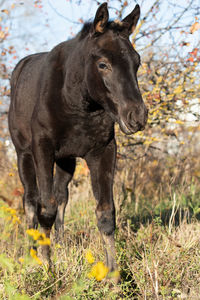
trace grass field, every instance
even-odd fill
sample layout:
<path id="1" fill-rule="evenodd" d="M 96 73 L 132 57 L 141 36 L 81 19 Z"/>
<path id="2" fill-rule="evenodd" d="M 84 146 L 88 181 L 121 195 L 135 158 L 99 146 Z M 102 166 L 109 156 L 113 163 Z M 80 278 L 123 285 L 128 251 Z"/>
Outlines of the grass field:
<path id="1" fill-rule="evenodd" d="M 0 217 L 0 299 L 58 299 L 62 300 L 75 299 L 192 299 L 196 300 L 200 299 L 200 210 L 199 155 L 188 156 L 187 161 L 183 161 L 177 157 L 156 158 L 156 154 L 149 159 L 145 158 L 127 166 L 125 162 L 118 162 L 114 190 L 117 215 L 116 246 L 121 281 L 120 285 L 113 285 L 112 279 L 106 278 L 99 281 L 89 275 L 94 265 L 98 262 L 104 262 L 104 251 L 96 224 L 95 212 L 95 203 L 90 186 L 89 174 L 86 167 L 82 162 L 78 165 L 75 177 L 70 187 L 70 200 L 66 210 L 64 240 L 59 244 L 55 244 L 53 229 L 51 239 L 53 269 L 51 273 L 46 266 L 37 259 L 37 253 L 30 254 L 29 247 L 32 242 L 31 237 L 27 234 L 25 218 L 21 204 L 22 191 L 17 174 L 16 165 L 12 165 L 2 175 L 0 185 L 1 190 Z M 89 250 L 95 261 L 91 265 L 85 257 Z"/>

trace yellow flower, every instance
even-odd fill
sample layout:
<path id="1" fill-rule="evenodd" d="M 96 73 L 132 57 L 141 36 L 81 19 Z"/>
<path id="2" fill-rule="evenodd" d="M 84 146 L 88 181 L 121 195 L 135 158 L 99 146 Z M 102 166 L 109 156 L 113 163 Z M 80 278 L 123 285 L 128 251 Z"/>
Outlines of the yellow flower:
<path id="1" fill-rule="evenodd" d="M 38 241 L 38 244 L 41 245 L 50 245 L 50 243 L 51 243 L 49 238 L 46 237 L 45 233 L 40 233 L 38 230 L 34 229 L 29 229 L 25 231 L 27 232 L 26 233 L 31 236 L 34 240 Z"/>
<path id="2" fill-rule="evenodd" d="M 38 244 L 41 245 L 50 245 L 51 243 L 50 238 L 44 237 L 46 238 L 40 239 L 38 240 Z"/>
<path id="3" fill-rule="evenodd" d="M 92 268 L 89 274 L 88 275 L 89 278 L 94 278 L 98 281 L 100 281 L 106 277 L 109 270 L 107 266 L 105 266 L 103 262 L 97 262 Z"/>
<path id="4" fill-rule="evenodd" d="M 5 206 L 1 207 L 1 209 L 8 213 L 9 215 L 6 219 L 10 221 L 11 219 L 13 224 L 17 223 L 20 224 L 21 224 L 21 222 L 17 215 L 16 216 L 17 212 L 16 210 L 9 207 L 3 207 Z"/>
<path id="5" fill-rule="evenodd" d="M 21 257 L 17 260 L 21 263 L 24 263 L 24 258 Z"/>
<path id="6" fill-rule="evenodd" d="M 31 248 L 30 250 L 30 254 L 35 261 L 40 265 L 42 265 L 42 262 L 39 258 L 36 253 L 36 250 L 35 250 Z"/>
<path id="7" fill-rule="evenodd" d="M 15 215 L 13 217 L 12 223 L 15 224 L 16 223 L 21 224 L 21 222 L 19 218 Z"/>
<path id="8" fill-rule="evenodd" d="M 26 232 L 28 235 L 33 237 L 35 241 L 36 240 L 40 237 L 40 232 L 37 230 L 32 228 L 27 230 L 26 231 Z"/>
<path id="9" fill-rule="evenodd" d="M 36 255 L 36 249 L 35 251 L 32 247 L 30 250 L 30 255 L 34 258 Z"/>
<path id="10" fill-rule="evenodd" d="M 184 124 L 184 122 L 180 120 L 176 120 L 175 123 L 178 124 Z"/>
<path id="11" fill-rule="evenodd" d="M 42 235 L 38 230 L 34 229 L 30 229 L 26 230 L 26 233 L 31 236 L 32 236 L 34 240 L 38 240 Z"/>
<path id="12" fill-rule="evenodd" d="M 85 257 L 88 262 L 88 263 L 93 264 L 95 260 L 91 251 L 92 250 L 88 250 L 86 253 Z"/>
<path id="13" fill-rule="evenodd" d="M 56 243 L 55 246 L 56 249 L 61 249 L 62 248 L 60 244 L 58 243 Z"/>
<path id="14" fill-rule="evenodd" d="M 15 215 L 16 214 L 16 210 L 9 207 L 4 207 L 4 210 L 8 212 L 12 215 Z"/>

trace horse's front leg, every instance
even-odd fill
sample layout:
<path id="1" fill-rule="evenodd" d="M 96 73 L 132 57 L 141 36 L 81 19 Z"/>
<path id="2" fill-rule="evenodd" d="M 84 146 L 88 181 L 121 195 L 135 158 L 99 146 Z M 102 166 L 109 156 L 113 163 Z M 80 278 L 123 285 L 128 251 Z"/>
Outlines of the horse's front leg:
<path id="1" fill-rule="evenodd" d="M 40 202 L 38 204 L 38 220 L 40 224 L 42 232 L 50 239 L 50 232 L 53 225 L 55 221 L 57 209 L 57 202 L 53 194 L 53 175 L 54 157 L 54 153 L 51 141 L 46 137 L 41 137 L 34 136 L 32 147 L 33 154 L 35 165 L 37 179 L 39 187 L 40 198 Z M 50 245 L 42 245 L 42 255 L 44 260 L 50 263 Z"/>
<path id="2" fill-rule="evenodd" d="M 96 213 L 97 221 L 98 228 L 102 236 L 104 243 L 106 252 L 107 264 L 110 272 L 111 272 L 117 269 L 116 259 L 114 238 L 115 224 L 115 210 L 113 198 L 113 183 L 114 173 L 116 158 L 116 144 L 114 138 L 104 150 L 103 152 L 96 154 L 89 154 L 86 158 L 87 163 L 91 173 L 92 184 L 94 195 L 97 201 Z"/>

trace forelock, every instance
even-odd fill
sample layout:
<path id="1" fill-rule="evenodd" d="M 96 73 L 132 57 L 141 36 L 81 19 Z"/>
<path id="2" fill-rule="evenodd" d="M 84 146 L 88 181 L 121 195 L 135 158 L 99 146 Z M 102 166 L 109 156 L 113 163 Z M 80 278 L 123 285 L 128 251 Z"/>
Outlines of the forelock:
<path id="1" fill-rule="evenodd" d="M 128 24 L 119 20 L 120 19 L 117 19 L 113 21 L 109 21 L 106 26 L 105 30 L 106 32 L 106 29 L 110 29 L 114 32 L 121 32 L 128 27 Z M 80 33 L 80 39 L 82 39 L 86 37 L 90 32 L 92 28 L 93 24 L 92 22 L 86 22 L 83 26 L 83 27 Z"/>

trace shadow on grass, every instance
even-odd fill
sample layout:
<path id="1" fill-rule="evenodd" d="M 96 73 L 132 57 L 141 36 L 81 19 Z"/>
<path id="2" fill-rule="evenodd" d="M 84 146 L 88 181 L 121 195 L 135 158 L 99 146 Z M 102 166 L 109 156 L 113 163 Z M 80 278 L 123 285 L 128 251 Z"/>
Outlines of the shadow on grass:
<path id="1" fill-rule="evenodd" d="M 121 287 L 123 291 L 123 292 L 121 295 L 121 297 L 126 296 L 126 299 L 131 299 L 135 300 L 138 299 L 139 294 L 137 284 L 136 284 L 134 279 L 130 272 L 128 267 L 125 262 L 124 264 L 123 262 L 123 268 L 120 272 L 121 280 Z"/>
<path id="2" fill-rule="evenodd" d="M 161 225 L 165 226 L 169 226 L 170 221 L 172 225 L 176 227 L 180 225 L 183 221 L 183 220 L 189 223 L 194 219 L 200 221 L 200 213 L 195 214 L 193 209 L 191 208 L 186 208 L 188 209 L 183 208 L 179 208 L 174 211 L 173 208 L 166 208 L 164 209 L 158 213 L 154 212 L 150 212 L 146 210 L 134 215 L 133 214 L 130 218 L 130 215 L 126 218 L 130 220 L 131 229 L 135 232 L 140 228 L 141 224 L 144 225 L 151 224 L 149 223 L 155 222 L 159 223 Z"/>

